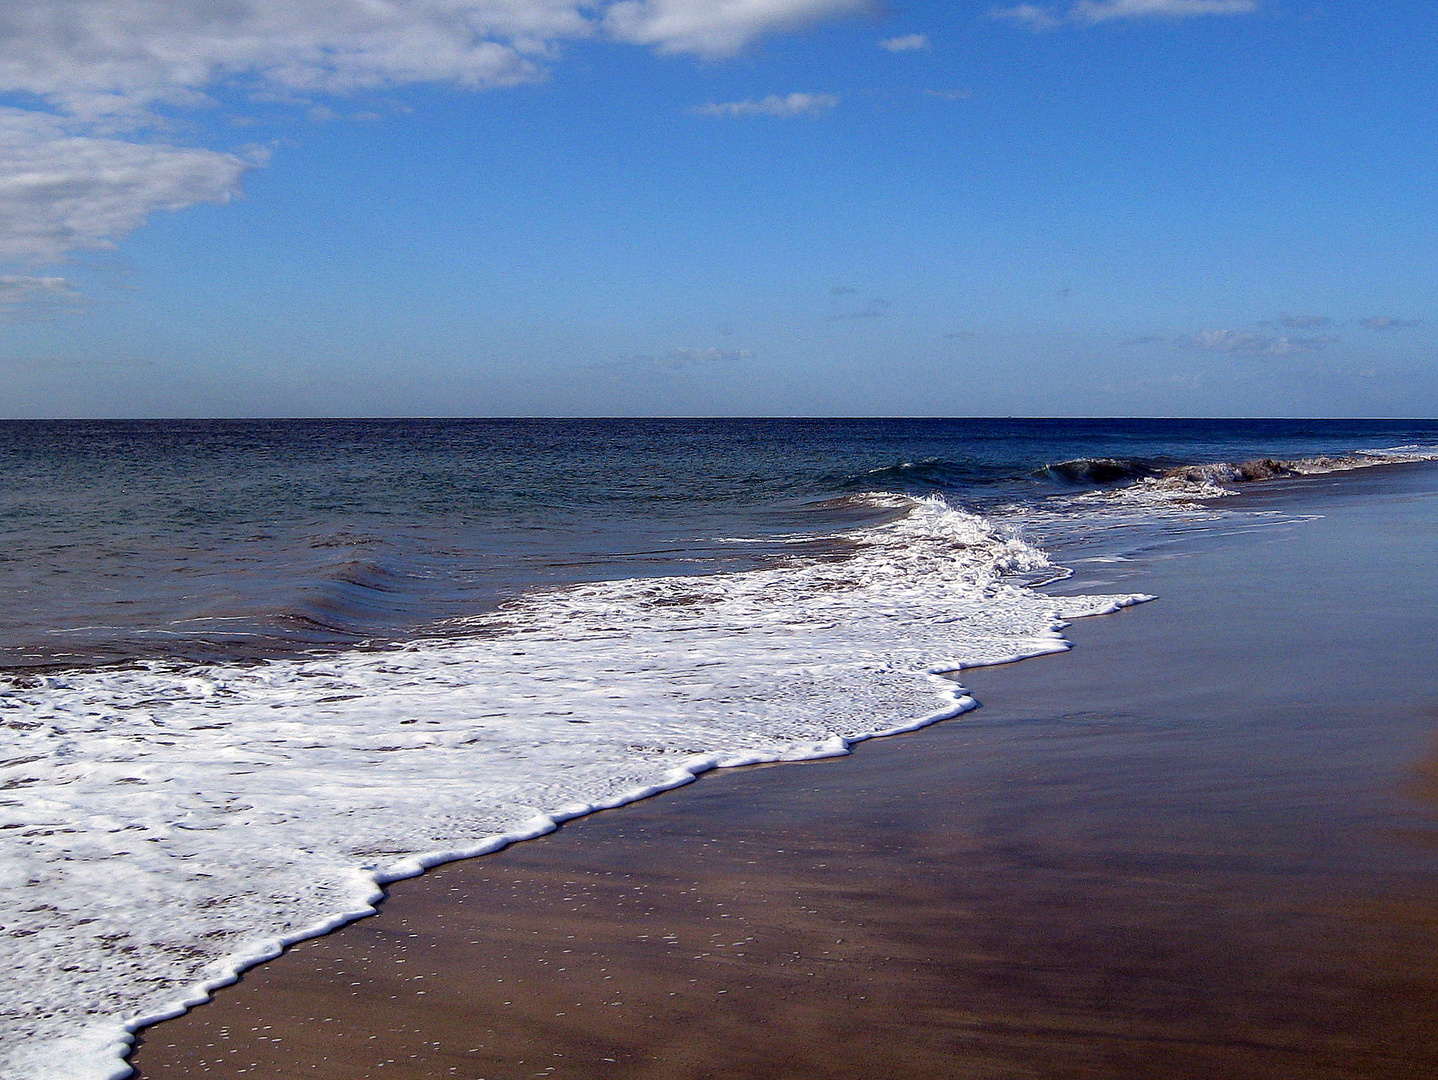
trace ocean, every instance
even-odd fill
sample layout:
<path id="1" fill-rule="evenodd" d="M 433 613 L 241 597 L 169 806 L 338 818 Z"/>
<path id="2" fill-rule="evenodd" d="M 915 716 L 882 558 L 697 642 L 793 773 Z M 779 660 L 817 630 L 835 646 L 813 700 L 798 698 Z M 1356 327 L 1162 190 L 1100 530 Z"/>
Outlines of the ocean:
<path id="1" fill-rule="evenodd" d="M 385 882 L 553 829 L 558 822 L 674 786 L 717 766 L 843 754 L 857 741 L 955 716 L 975 706 L 955 676 L 964 668 L 1064 651 L 1063 623 L 1150 599 L 1105 589 L 1105 570 L 1198 530 L 1263 527 L 1280 513 L 1242 494 L 1345 469 L 1438 458 L 1438 421 L 972 420 L 460 420 L 0 422 L 0 577 L 7 600 L 0 614 L 0 1074 L 10 1080 L 119 1077 L 134 1028 L 179 1010 L 287 944 L 371 911 Z"/>

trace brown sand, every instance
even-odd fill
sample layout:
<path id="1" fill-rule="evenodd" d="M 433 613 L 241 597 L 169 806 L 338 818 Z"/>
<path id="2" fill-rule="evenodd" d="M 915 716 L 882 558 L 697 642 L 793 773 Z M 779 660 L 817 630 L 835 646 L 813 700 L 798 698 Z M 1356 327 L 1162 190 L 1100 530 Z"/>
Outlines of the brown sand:
<path id="1" fill-rule="evenodd" d="M 396 885 L 381 914 L 295 948 L 186 1016 L 148 1029 L 134 1060 L 143 1078 L 339 1078 L 698 1077 L 1438 1078 L 1438 824 L 1434 804 L 1438 687 L 1431 624 L 1438 601 L 1438 473 L 1398 469 L 1275 490 L 1274 506 L 1320 508 L 1324 521 L 1211 538 L 1140 566 L 1119 588 L 1158 591 L 1163 601 L 1073 627 L 1074 653 L 965 675 L 984 709 L 922 733 L 866 744 L 845 760 L 718 773 L 676 793 L 570 824 L 554 835 Z"/>

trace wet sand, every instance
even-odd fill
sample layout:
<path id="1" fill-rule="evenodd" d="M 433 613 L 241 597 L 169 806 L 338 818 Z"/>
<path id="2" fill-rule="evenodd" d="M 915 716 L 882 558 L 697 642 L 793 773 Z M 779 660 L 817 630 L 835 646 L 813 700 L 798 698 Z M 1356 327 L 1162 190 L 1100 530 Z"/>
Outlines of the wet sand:
<path id="1" fill-rule="evenodd" d="M 715 773 L 675 793 L 571 823 L 553 835 L 395 885 L 381 914 L 295 948 L 187 1015 L 147 1030 L 133 1060 L 143 1078 L 674 1078 L 1426 1078 L 1438 1077 L 1438 801 L 1438 469 L 1398 467 L 1270 487 L 1249 504 L 1324 515 L 1321 520 L 1184 540 L 1101 580 L 1162 595 L 1161 601 L 1071 627 L 1072 653 L 964 675 L 983 709 L 919 733 L 863 744 L 847 759 Z"/>

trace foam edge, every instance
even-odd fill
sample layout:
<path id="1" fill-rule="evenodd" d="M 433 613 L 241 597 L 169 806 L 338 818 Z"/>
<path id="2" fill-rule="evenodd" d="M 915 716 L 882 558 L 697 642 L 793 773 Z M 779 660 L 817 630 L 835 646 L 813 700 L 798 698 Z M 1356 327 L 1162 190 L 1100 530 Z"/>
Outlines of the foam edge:
<path id="1" fill-rule="evenodd" d="M 97 1080 L 126 1080 L 136 1072 L 127 1060 L 142 1029 L 176 1018 L 212 999 L 214 992 L 239 981 L 244 972 L 276 958 L 295 944 L 327 935 L 349 923 L 377 914 L 388 884 L 418 876 L 435 867 L 488 854 L 556 831 L 561 824 L 605 810 L 616 809 L 695 782 L 703 774 L 720 769 L 786 762 L 812 761 L 849 755 L 855 745 L 869 740 L 913 732 L 977 709 L 980 704 L 954 676 L 964 669 L 1002 665 L 1068 651 L 1073 645 L 1061 636 L 1067 619 L 1107 614 L 1157 598 L 1146 594 L 1111 596 L 1109 604 L 1075 613 L 1057 611 L 1049 633 L 1029 640 L 1023 652 L 979 662 L 950 661 L 929 666 L 925 674 L 950 704 L 932 713 L 891 727 L 849 737 L 836 735 L 819 743 L 791 745 L 778 752 L 740 754 L 717 752 L 693 757 L 657 781 L 594 803 L 571 803 L 530 819 L 514 830 L 485 837 L 464 848 L 427 852 L 402 860 L 388 868 L 362 873 L 374 886 L 363 906 L 328 918 L 296 932 L 271 939 L 229 959 L 219 975 L 194 985 L 187 993 L 161 1009 L 121 1023 L 125 1033 L 104 1047 L 115 1059 L 116 1069 L 94 1074 Z"/>

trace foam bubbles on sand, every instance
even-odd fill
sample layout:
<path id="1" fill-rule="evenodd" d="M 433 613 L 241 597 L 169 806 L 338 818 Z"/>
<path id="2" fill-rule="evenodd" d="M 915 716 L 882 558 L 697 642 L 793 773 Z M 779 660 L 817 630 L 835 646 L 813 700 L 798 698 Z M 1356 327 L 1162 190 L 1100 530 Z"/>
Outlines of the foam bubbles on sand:
<path id="1" fill-rule="evenodd" d="M 0 1077 L 10 1080 L 88 1080 L 122 1075 L 129 1030 L 180 1008 L 287 943 L 370 910 L 386 880 L 552 829 L 555 822 L 685 782 L 715 766 L 840 754 L 859 739 L 920 726 L 974 706 L 958 684 L 939 673 L 1065 649 L 1062 620 L 1115 610 L 1141 596 L 1049 597 L 1012 582 L 1047 565 L 1041 552 L 942 502 L 885 496 L 901 517 L 845 536 L 843 555 L 804 558 L 745 573 L 584 584 L 532 594 L 468 625 L 466 635 L 394 648 L 243 666 L 147 667 L 52 674 L 0 686 L 0 922 L 0 964 L 11 984 L 0 1007 Z"/>

